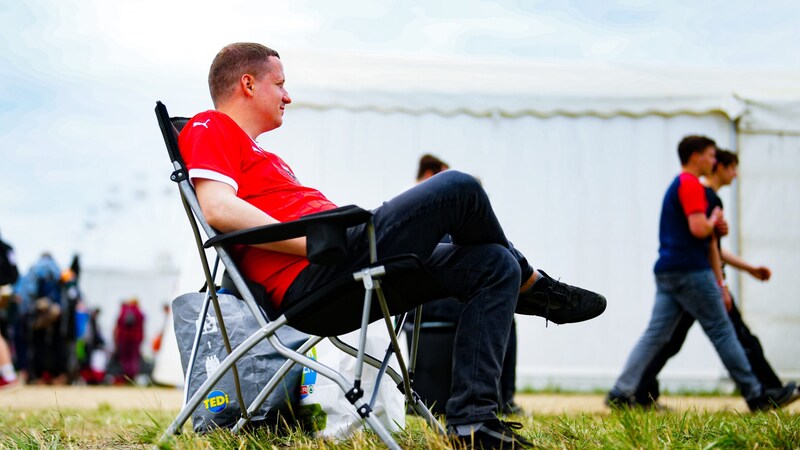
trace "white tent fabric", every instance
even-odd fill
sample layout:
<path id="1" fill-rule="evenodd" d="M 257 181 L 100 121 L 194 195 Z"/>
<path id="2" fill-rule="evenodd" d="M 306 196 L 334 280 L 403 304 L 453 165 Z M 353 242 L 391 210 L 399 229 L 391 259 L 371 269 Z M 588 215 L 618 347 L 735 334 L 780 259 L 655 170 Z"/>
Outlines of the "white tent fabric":
<path id="1" fill-rule="evenodd" d="M 743 101 L 745 107 L 739 125 L 739 130 L 745 133 L 784 134 L 800 134 L 800 95 L 786 95 L 783 99 L 766 101 L 747 99 Z"/>
<path id="2" fill-rule="evenodd" d="M 663 191 L 680 169 L 675 150 L 679 140 L 690 133 L 712 136 L 720 146 L 738 151 L 742 159 L 740 183 L 722 192 L 733 232 L 727 243 L 749 259 L 773 266 L 776 279 L 765 285 L 735 276 L 733 285 L 747 318 L 782 376 L 800 377 L 798 339 L 788 339 L 800 323 L 792 300 L 800 288 L 800 280 L 787 275 L 797 264 L 800 228 L 797 224 L 800 170 L 798 134 L 800 125 L 800 74 L 756 70 L 722 71 L 660 67 L 638 68 L 489 60 L 436 60 L 385 55 L 326 54 L 290 50 L 283 53 L 288 89 L 294 101 L 287 109 L 283 127 L 260 138 L 258 143 L 286 160 L 304 183 L 318 188 L 337 203 L 374 207 L 412 184 L 418 157 L 426 151 L 440 156 L 452 166 L 482 179 L 510 239 L 539 266 L 566 281 L 595 289 L 609 297 L 609 308 L 601 318 L 585 324 L 547 327 L 539 318 L 518 317 L 519 350 L 518 387 L 608 388 L 647 322 L 655 289 L 652 274 L 658 243 L 658 217 Z M 694 327 L 682 352 L 668 364 L 661 380 L 669 387 L 725 387 L 726 371 L 699 327 Z M 159 213 L 141 227 L 163 236 L 189 234 L 182 209 L 173 201 L 168 208 L 178 220 Z M 164 247 L 148 248 L 155 255 L 167 248 L 173 261 L 184 261 L 185 246 L 157 242 Z M 181 273 L 203 281 L 196 257 Z M 187 105 L 167 103 L 174 115 L 192 115 Z"/>
<path id="3" fill-rule="evenodd" d="M 558 62 L 526 62 L 503 59 L 424 59 L 391 55 L 329 54 L 300 51 L 283 55 L 288 86 L 296 101 L 296 107 L 319 109 L 339 108 L 357 111 L 400 112 L 415 114 L 433 113 L 447 116 L 465 114 L 483 117 L 517 117 L 527 115 L 542 117 L 595 115 L 600 117 L 723 113 L 732 119 L 740 118 L 753 99 L 764 102 L 758 104 L 770 109 L 770 99 L 800 98 L 800 74 L 796 71 L 779 72 L 763 69 L 714 70 L 695 68 L 613 66 Z M 784 110 L 770 118 L 780 123 L 789 123 Z M 760 115 L 761 119 L 775 126 L 768 116 Z"/>
<path id="4" fill-rule="evenodd" d="M 800 264 L 800 168 L 800 135 L 754 134 L 741 134 L 740 138 L 741 216 L 741 254 L 746 260 L 767 265 L 773 270 L 773 278 L 766 284 L 746 276 L 741 277 L 741 302 L 743 314 L 761 341 L 768 359 L 788 377 L 796 378 L 800 373 L 800 351 L 797 344 L 800 340 L 800 314 L 798 310 L 797 292 L 800 286 L 796 271 Z"/>

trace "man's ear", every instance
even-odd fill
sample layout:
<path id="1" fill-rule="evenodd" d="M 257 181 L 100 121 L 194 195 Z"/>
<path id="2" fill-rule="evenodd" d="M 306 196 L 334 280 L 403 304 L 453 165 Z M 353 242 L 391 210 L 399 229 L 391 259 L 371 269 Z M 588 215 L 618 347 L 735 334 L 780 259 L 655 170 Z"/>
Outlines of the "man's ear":
<path id="1" fill-rule="evenodd" d="M 252 96 L 254 91 L 255 85 L 255 79 L 252 75 L 248 74 L 244 74 L 240 79 L 240 85 L 244 93 L 248 96 Z"/>

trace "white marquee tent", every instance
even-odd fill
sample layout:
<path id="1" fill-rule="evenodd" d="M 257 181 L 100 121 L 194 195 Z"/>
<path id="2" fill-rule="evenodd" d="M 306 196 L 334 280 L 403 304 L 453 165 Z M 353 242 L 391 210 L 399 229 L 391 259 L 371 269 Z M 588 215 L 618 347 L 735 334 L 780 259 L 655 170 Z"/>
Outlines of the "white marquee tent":
<path id="1" fill-rule="evenodd" d="M 800 74 L 765 71 L 619 67 L 489 60 L 434 60 L 380 55 L 328 54 L 288 51 L 283 56 L 292 103 L 287 109 L 283 128 L 260 137 L 259 144 L 285 158 L 304 183 L 320 188 L 336 203 L 373 207 L 412 184 L 418 156 L 432 152 L 454 167 L 480 177 L 511 240 L 538 266 L 566 281 L 605 293 L 610 305 L 601 318 L 584 324 L 545 327 L 544 319 L 518 316 L 518 387 L 608 388 L 647 322 L 655 289 L 651 270 L 657 254 L 658 215 L 664 190 L 680 169 L 675 148 L 685 134 L 705 134 L 740 155 L 740 180 L 722 194 L 733 231 L 725 244 L 746 259 L 773 267 L 774 279 L 765 285 L 747 276 L 733 277 L 733 287 L 746 319 L 763 343 L 768 357 L 783 377 L 800 377 L 800 320 L 794 295 L 800 288 L 793 272 L 800 260 Z M 160 210 L 141 225 L 160 237 L 138 249 L 143 267 L 160 267 L 183 281 L 158 294 L 159 302 L 181 290 L 196 289 L 202 282 L 199 265 L 183 243 L 189 232 L 175 190 L 172 197 L 160 194 L 143 203 L 146 211 Z M 696 325 L 683 350 L 667 367 L 661 377 L 668 387 L 713 388 L 728 386 L 725 371 L 709 342 Z M 210 105 L 198 74 L 197 104 L 169 97 L 187 87 L 166 79 L 162 98 L 174 115 L 190 115 Z M 146 138 L 147 144 L 163 148 L 154 119 Z M 109 257 L 126 251 L 105 246 L 95 250 Z M 164 157 L 160 172 L 165 179 L 170 169 Z M 85 289 L 92 285 L 89 271 Z"/>

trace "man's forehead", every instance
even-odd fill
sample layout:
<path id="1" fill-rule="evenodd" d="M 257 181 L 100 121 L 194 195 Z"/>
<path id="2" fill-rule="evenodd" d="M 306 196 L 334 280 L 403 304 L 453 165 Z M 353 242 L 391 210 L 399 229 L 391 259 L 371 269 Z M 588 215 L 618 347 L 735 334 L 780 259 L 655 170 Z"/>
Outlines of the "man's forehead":
<path id="1" fill-rule="evenodd" d="M 266 62 L 268 69 L 268 73 L 273 76 L 280 78 L 284 77 L 283 65 L 280 59 L 274 56 L 269 56 Z"/>
<path id="2" fill-rule="evenodd" d="M 273 56 L 269 56 L 266 61 L 266 62 L 272 70 L 278 70 L 278 69 L 282 71 L 283 67 L 283 65 L 281 59 L 277 57 Z"/>

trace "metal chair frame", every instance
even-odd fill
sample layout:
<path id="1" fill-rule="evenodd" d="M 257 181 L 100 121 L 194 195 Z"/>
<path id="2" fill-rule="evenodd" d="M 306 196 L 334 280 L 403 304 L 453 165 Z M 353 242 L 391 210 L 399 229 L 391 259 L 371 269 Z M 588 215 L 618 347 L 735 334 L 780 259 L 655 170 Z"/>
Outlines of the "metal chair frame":
<path id="1" fill-rule="evenodd" d="M 407 314 L 398 315 L 393 324 L 381 284 L 381 278 L 385 273 L 383 265 L 375 265 L 378 261 L 375 240 L 375 231 L 369 218 L 368 233 L 371 265 L 352 274 L 355 281 L 360 281 L 364 288 L 364 298 L 358 347 L 349 346 L 337 337 L 329 337 L 334 346 L 357 359 L 355 377 L 350 381 L 333 369 L 304 355 L 325 337 L 313 336 L 295 351 L 282 344 L 275 331 L 289 322 L 284 314 L 270 321 L 261 308 L 223 243 L 213 244 L 217 257 L 211 270 L 199 229 L 210 239 L 220 235 L 205 220 L 177 147 L 177 130 L 174 123 L 185 122 L 186 118 L 170 118 L 164 105 L 157 101 L 156 113 L 173 165 L 171 180 L 177 183 L 184 208 L 192 228 L 202 265 L 207 287 L 205 301 L 200 313 L 201 322 L 197 329 L 186 375 L 183 407 L 161 437 L 161 443 L 180 431 L 193 412 L 228 370 L 232 371 L 239 405 L 245 405 L 240 388 L 236 362 L 262 340 L 267 340 L 286 361 L 248 407 L 242 410 L 242 415 L 232 431 L 237 432 L 245 426 L 294 364 L 300 364 L 335 382 L 342 390 L 359 415 L 390 449 L 401 449 L 388 431 L 371 412 L 376 398 L 374 393 L 369 404 L 362 399 L 361 380 L 364 363 L 379 369 L 375 387 L 376 394 L 382 375 L 387 374 L 404 394 L 409 405 L 441 434 L 446 435 L 446 431 L 413 390 L 413 375 L 416 361 L 422 307 L 417 307 L 408 369 L 401 354 L 397 334 L 401 329 Z M 232 348 L 226 332 L 214 282 L 221 261 L 245 304 L 261 328 L 236 347 Z M 213 306 L 228 355 L 191 396 L 188 391 L 189 379 L 196 357 L 196 349 L 202 335 L 202 322 L 207 315 L 209 306 Z M 381 360 L 364 353 L 373 294 L 377 296 L 384 322 L 390 337 L 390 344 Z M 388 366 L 392 354 L 396 356 L 401 373 Z"/>

